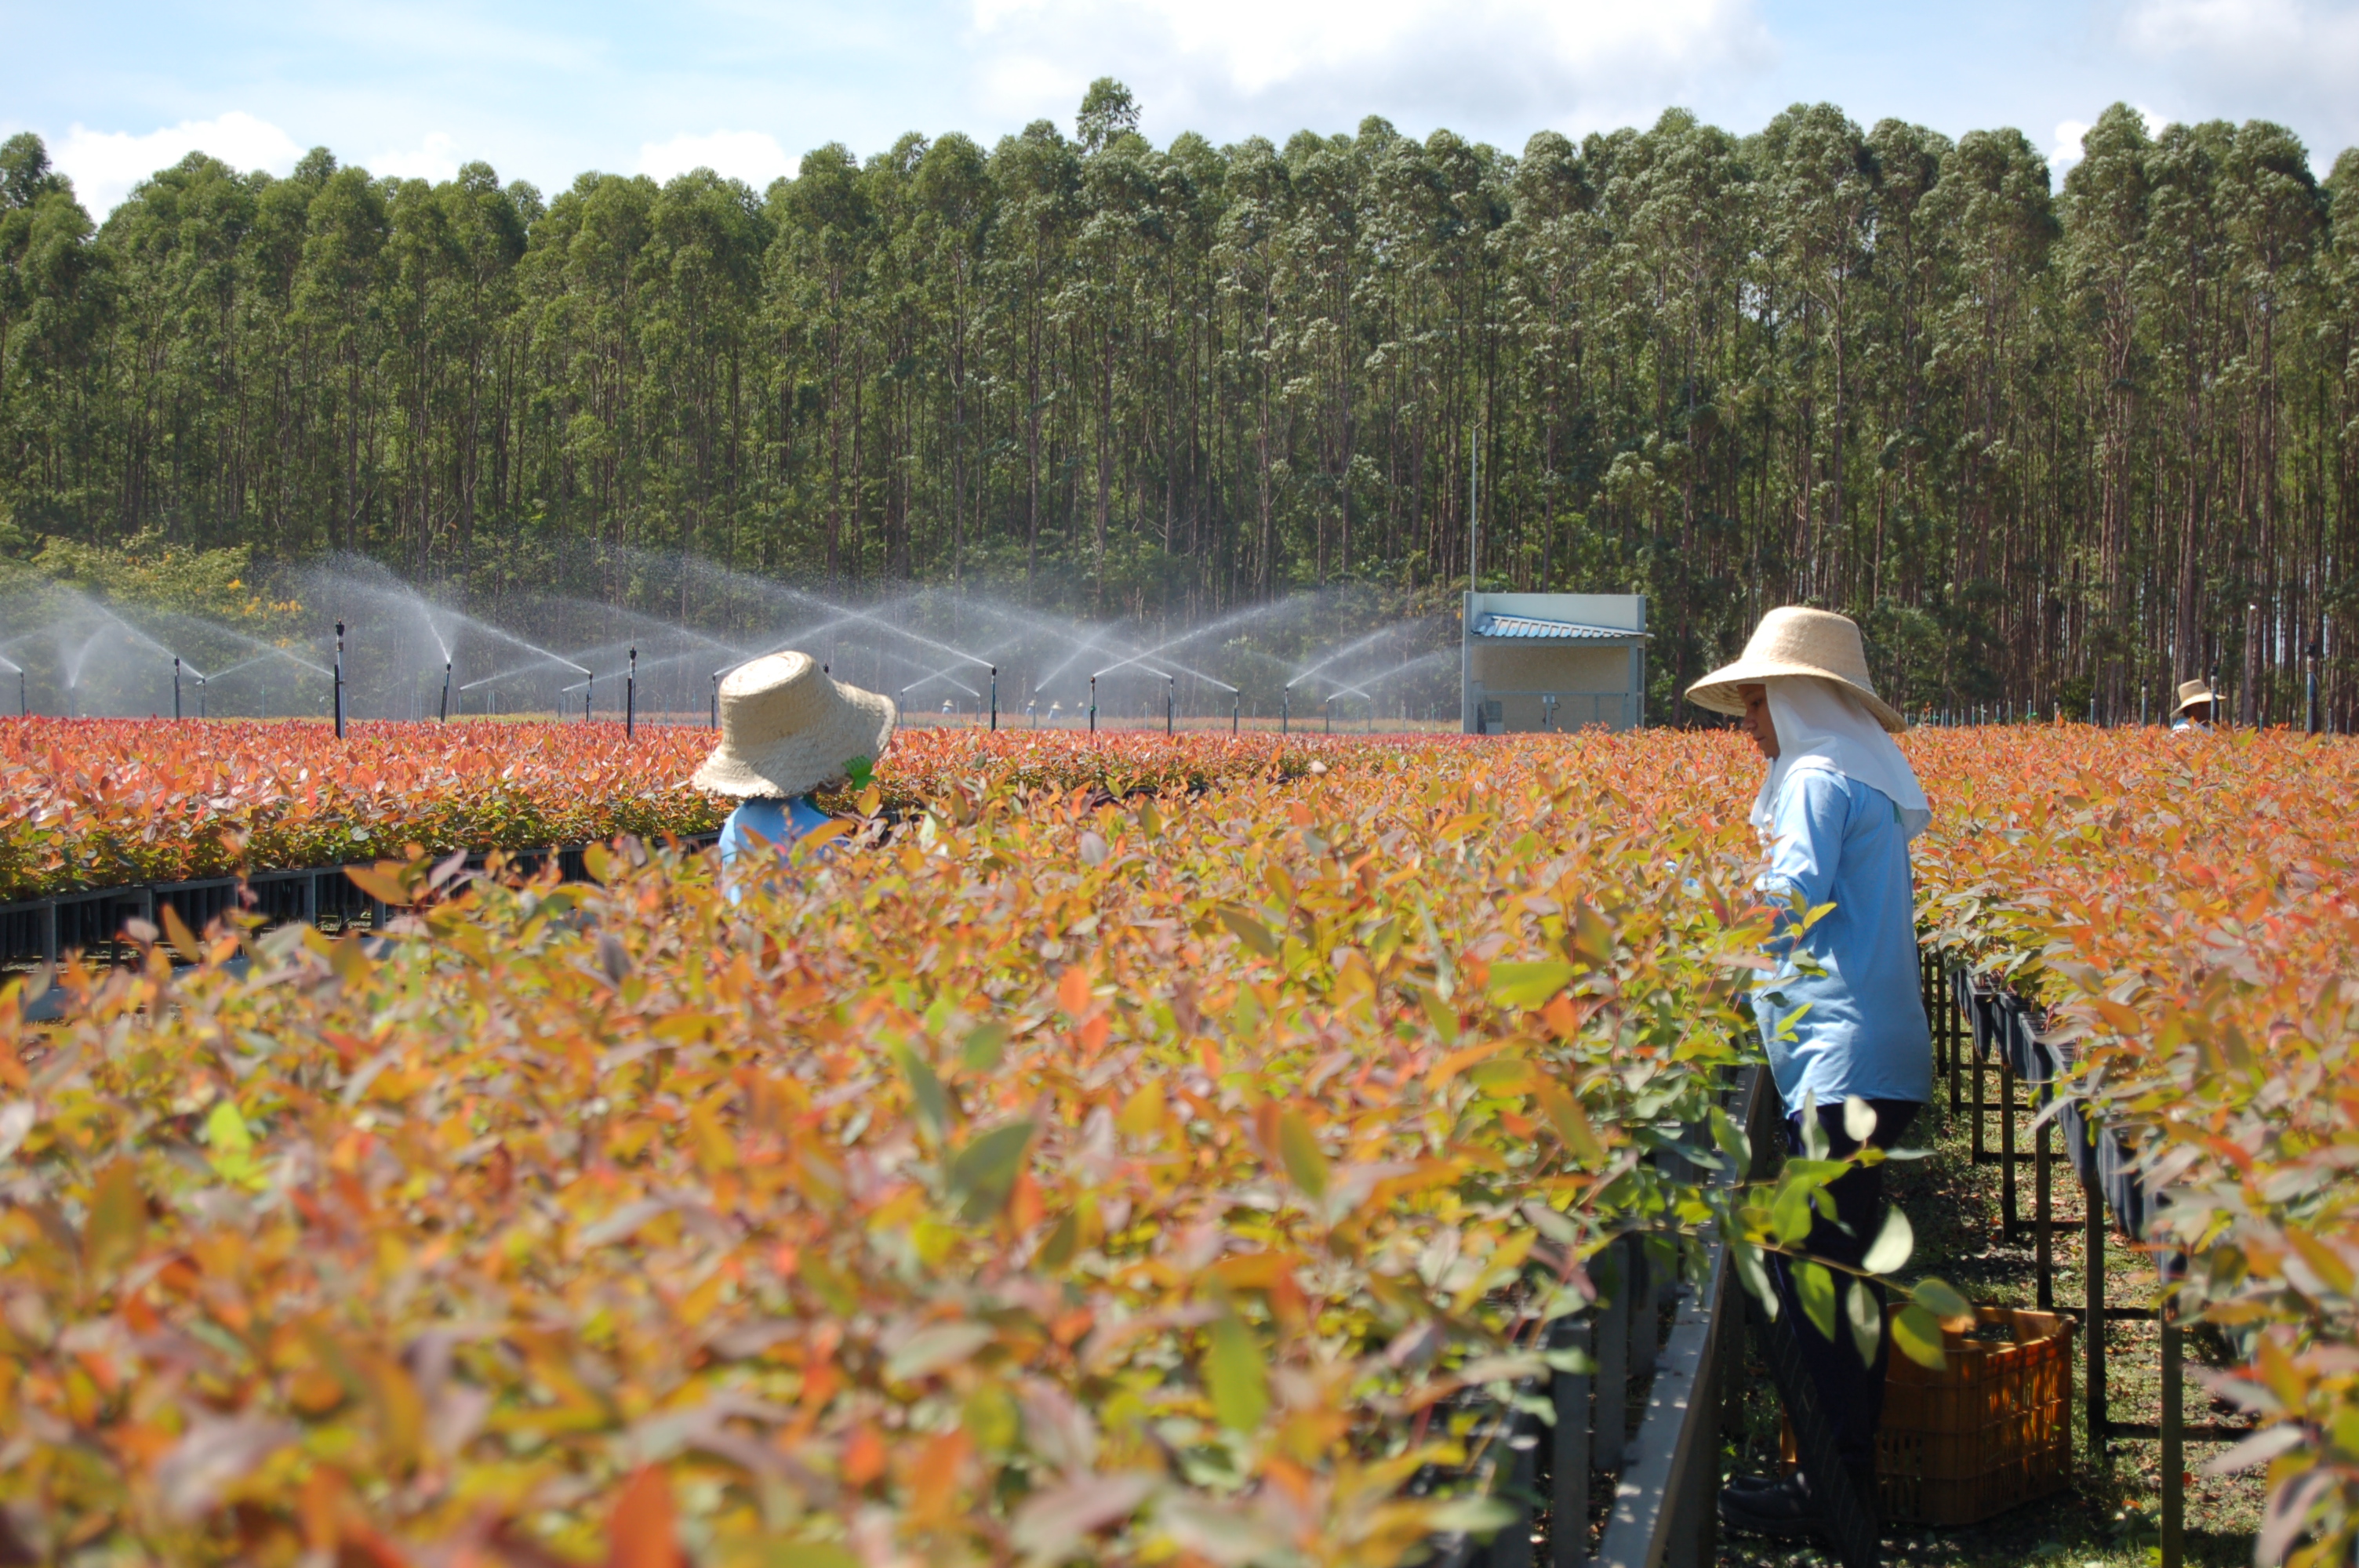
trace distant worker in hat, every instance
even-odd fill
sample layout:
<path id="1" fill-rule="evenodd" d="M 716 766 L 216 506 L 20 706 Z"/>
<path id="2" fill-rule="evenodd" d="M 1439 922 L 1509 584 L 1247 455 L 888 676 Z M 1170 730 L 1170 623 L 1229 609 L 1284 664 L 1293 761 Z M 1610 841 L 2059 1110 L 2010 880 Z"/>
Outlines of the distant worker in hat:
<path id="1" fill-rule="evenodd" d="M 1874 692 L 1857 625 L 1839 613 L 1790 606 L 1767 612 L 1738 661 L 1702 678 L 1687 694 L 1700 707 L 1738 716 L 1769 765 L 1750 815 L 1767 844 L 1767 864 L 1756 885 L 1791 912 L 1782 914 L 1768 954 L 1778 966 L 1756 987 L 1755 1010 L 1786 1116 L 1789 1150 L 1803 1152 L 1805 1115 L 1821 1123 L 1832 1158 L 1848 1158 L 1863 1142 L 1891 1149 L 1932 1094 L 1930 1033 L 1921 1000 L 1908 842 L 1930 822 L 1930 807 L 1893 738 L 1906 720 Z M 1889 1336 L 1864 1360 L 1839 1313 L 1836 1338 L 1821 1335 L 1801 1305 L 1787 1260 L 1771 1260 L 1784 1322 L 1791 1325 L 1855 1498 L 1874 1517 L 1875 1434 L 1881 1417 Z M 1731 1527 L 1788 1539 L 1818 1533 L 1828 1482 L 1806 1474 L 1788 1479 L 1738 1478 L 1721 1493 L 1721 1516 Z M 1826 1184 L 1836 1218 L 1817 1215 L 1803 1248 L 1813 1255 L 1858 1268 L 1884 1223 L 1881 1164 L 1858 1165 Z M 1825 905 L 1832 911 L 1805 927 L 1800 912 Z"/>
<path id="2" fill-rule="evenodd" d="M 2205 680 L 2200 678 L 2180 683 L 2178 687 L 2178 700 L 2171 730 L 2173 733 L 2211 730 L 2216 708 L 2216 695 Z"/>
<path id="3" fill-rule="evenodd" d="M 739 860 L 760 851 L 780 852 L 832 821 L 811 800 L 812 791 L 846 781 L 884 755 L 898 719 L 891 698 L 832 680 L 810 655 L 790 651 L 753 659 L 726 674 L 718 687 L 721 741 L 690 782 L 696 788 L 741 800 L 723 824 L 719 841 L 724 879 L 730 879 Z"/>

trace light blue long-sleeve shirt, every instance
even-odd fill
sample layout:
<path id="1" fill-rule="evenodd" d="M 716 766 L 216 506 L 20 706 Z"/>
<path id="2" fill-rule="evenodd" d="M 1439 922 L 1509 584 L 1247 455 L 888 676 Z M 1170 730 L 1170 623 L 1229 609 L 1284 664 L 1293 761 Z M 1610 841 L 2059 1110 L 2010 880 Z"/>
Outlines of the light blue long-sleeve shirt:
<path id="1" fill-rule="evenodd" d="M 1785 780 L 1771 807 L 1769 866 L 1756 884 L 1771 898 L 1834 907 L 1806 932 L 1798 915 L 1782 916 L 1768 955 L 1780 968 L 1756 988 L 1755 1002 L 1775 1081 L 1788 1111 L 1799 1110 L 1806 1092 L 1819 1105 L 1850 1097 L 1925 1102 L 1931 1097 L 1932 1063 L 1929 1027 L 1920 995 L 1912 887 L 1905 831 L 1892 799 L 1866 784 L 1822 768 L 1798 769 Z M 1805 956 L 1821 973 L 1806 972 Z"/>
<path id="2" fill-rule="evenodd" d="M 723 877 L 733 903 L 740 897 L 737 861 L 749 855 L 777 855 L 831 821 L 806 795 L 788 799 L 756 797 L 744 800 L 724 821 L 718 841 Z"/>

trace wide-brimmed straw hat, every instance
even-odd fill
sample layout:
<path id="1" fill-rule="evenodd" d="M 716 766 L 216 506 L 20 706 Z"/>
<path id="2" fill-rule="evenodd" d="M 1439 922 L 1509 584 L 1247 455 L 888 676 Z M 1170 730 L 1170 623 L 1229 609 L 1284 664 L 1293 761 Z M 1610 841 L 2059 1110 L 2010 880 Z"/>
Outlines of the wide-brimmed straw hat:
<path id="1" fill-rule="evenodd" d="M 896 707 L 888 697 L 834 681 L 806 654 L 789 652 L 756 658 L 728 673 L 717 687 L 721 741 L 693 776 L 692 786 L 724 795 L 792 797 L 847 777 L 853 758 L 879 759 L 898 720 Z"/>
<path id="2" fill-rule="evenodd" d="M 2175 715 L 2183 713 L 2190 708 L 2198 704 L 2214 704 L 2218 698 L 2205 680 L 2200 678 L 2180 683 L 2178 687 L 2178 702 L 2173 711 Z"/>
<path id="3" fill-rule="evenodd" d="M 1738 660 L 1703 677 L 1688 689 L 1687 699 L 1710 710 L 1742 716 L 1745 707 L 1738 687 L 1779 677 L 1808 676 L 1833 682 L 1850 689 L 1887 731 L 1901 732 L 1907 726 L 1901 715 L 1875 694 L 1867 668 L 1861 634 L 1856 623 L 1841 614 L 1804 607 L 1789 606 L 1772 610 L 1764 616 Z"/>

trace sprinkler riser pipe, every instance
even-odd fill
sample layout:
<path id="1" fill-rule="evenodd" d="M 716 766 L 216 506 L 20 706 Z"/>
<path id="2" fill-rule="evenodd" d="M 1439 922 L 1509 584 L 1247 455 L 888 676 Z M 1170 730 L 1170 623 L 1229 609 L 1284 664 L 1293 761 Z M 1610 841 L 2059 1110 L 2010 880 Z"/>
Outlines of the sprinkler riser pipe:
<path id="1" fill-rule="evenodd" d="M 344 658 L 345 654 L 345 623 L 340 621 L 335 623 L 336 645 L 333 676 L 333 700 L 332 707 L 334 731 L 337 739 L 343 740 L 346 734 Z"/>

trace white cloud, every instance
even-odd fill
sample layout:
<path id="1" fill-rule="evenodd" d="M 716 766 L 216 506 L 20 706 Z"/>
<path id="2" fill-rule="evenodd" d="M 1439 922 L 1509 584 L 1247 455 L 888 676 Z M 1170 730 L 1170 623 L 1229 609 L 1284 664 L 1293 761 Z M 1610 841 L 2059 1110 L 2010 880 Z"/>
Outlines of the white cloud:
<path id="1" fill-rule="evenodd" d="M 638 154 L 636 171 L 663 181 L 699 168 L 708 168 L 723 176 L 740 179 L 759 192 L 778 178 L 794 178 L 799 159 L 787 153 L 771 134 L 750 131 L 718 131 L 701 135 L 681 134 L 664 142 L 643 144 Z"/>
<path id="2" fill-rule="evenodd" d="M 239 110 L 209 120 L 187 122 L 150 133 L 97 132 L 76 123 L 51 153 L 53 163 L 73 180 L 79 199 L 89 211 L 101 218 L 125 199 L 136 185 L 156 172 L 178 163 L 190 151 L 202 151 L 241 170 L 262 168 L 282 175 L 289 171 L 304 149 L 280 127 Z"/>
<path id="3" fill-rule="evenodd" d="M 429 133 L 417 149 L 381 153 L 367 161 L 365 166 L 373 175 L 440 182 L 453 178 L 460 166 L 454 137 L 441 132 Z"/>
<path id="4" fill-rule="evenodd" d="M 2303 119 L 2343 139 L 2359 138 L 2359 97 L 2351 88 L 2359 78 L 2359 5 L 2351 0 L 2130 0 L 2121 17 L 2121 39 L 2132 52 L 2169 68 L 2191 99 L 2193 113 L 2235 118 Z M 2312 148 L 2320 157 L 2332 157 L 2332 148 Z"/>
<path id="5" fill-rule="evenodd" d="M 1371 110 L 1414 123 L 1489 127 L 1560 125 L 1577 129 L 1653 118 L 1666 102 L 1693 101 L 1705 87 L 1756 74 L 1770 64 L 1776 47 L 1751 0 L 972 0 L 984 99 L 1003 114 L 1069 116 L 1090 79 L 1111 71 L 1136 91 L 1151 120 L 1150 135 L 1191 127 L 1221 135 L 1277 123 L 1347 130 Z"/>

